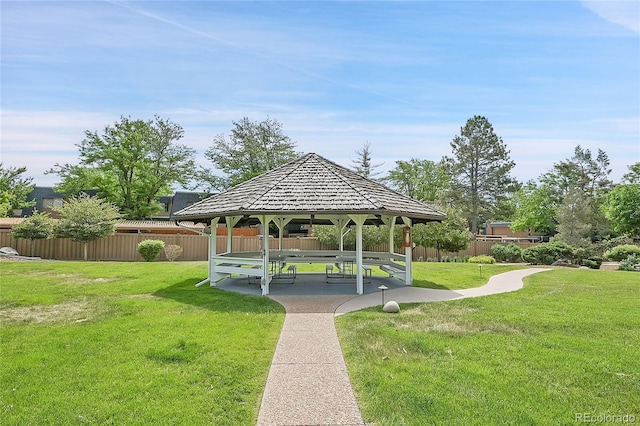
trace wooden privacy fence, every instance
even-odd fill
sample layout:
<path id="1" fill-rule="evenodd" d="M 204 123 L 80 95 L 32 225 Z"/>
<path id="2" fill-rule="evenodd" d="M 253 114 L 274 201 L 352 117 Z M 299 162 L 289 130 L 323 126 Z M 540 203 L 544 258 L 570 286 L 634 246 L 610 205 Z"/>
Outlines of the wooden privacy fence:
<path id="1" fill-rule="evenodd" d="M 208 244 L 208 237 L 199 235 L 145 234 L 117 234 L 88 243 L 88 259 L 106 261 L 138 261 L 143 260 L 137 252 L 137 245 L 144 240 L 151 239 L 164 241 L 166 245 L 178 245 L 184 250 L 178 260 L 188 261 L 207 260 Z M 69 239 L 56 238 L 47 240 L 35 240 L 33 255 L 44 259 L 67 260 L 83 260 L 83 244 L 74 242 Z M 324 245 L 315 237 L 283 238 L 283 249 L 292 250 L 326 250 L 335 248 Z M 14 247 L 21 255 L 30 256 L 30 241 L 23 239 L 15 240 L 9 230 L 1 229 L 0 234 L 0 247 Z M 440 256 L 465 256 L 490 255 L 490 247 L 498 242 L 471 241 L 469 249 L 455 253 L 440 252 Z M 261 249 L 261 239 L 256 236 L 233 236 L 233 251 L 237 252 L 248 251 L 257 251 Z M 437 258 L 436 250 L 431 248 L 417 247 L 413 251 L 413 260 L 421 260 L 433 259 Z M 217 236 L 217 253 L 222 253 L 226 251 L 227 236 Z M 388 251 L 388 245 L 384 244 L 370 248 L 369 251 L 383 252 Z M 278 249 L 278 239 L 274 238 L 269 241 L 270 249 Z M 531 247 L 538 243 L 531 243 L 521 242 L 516 244 L 523 248 Z M 398 246 L 395 251 L 404 255 L 404 249 Z M 159 258 L 164 261 L 164 254 Z"/>

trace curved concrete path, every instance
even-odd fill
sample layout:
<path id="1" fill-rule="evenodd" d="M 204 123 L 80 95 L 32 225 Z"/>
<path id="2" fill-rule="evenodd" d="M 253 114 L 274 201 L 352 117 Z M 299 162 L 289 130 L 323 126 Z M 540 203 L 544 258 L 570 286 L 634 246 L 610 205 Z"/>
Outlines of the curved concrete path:
<path id="1" fill-rule="evenodd" d="M 257 423 L 259 426 L 328 425 L 364 425 L 349 378 L 334 324 L 334 316 L 381 304 L 380 293 L 360 296 L 344 295 L 322 296 L 270 296 L 285 307 L 286 315 L 282 331 L 277 345 L 264 392 Z M 504 273 L 491 277 L 487 284 L 477 288 L 455 291 L 404 287 L 388 291 L 385 295 L 385 300 L 394 300 L 400 303 L 441 301 L 488 295 L 518 290 L 523 287 L 522 279 L 531 274 L 548 270 L 540 268 L 532 268 Z"/>

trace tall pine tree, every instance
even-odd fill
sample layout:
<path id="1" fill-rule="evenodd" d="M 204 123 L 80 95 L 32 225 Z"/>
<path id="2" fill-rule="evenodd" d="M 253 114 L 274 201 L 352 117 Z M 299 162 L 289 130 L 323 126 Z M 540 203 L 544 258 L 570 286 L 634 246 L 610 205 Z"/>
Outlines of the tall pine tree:
<path id="1" fill-rule="evenodd" d="M 453 157 L 443 157 L 443 163 L 451 181 L 452 199 L 460 203 L 470 224 L 471 233 L 477 234 L 479 218 L 487 218 L 497 206 L 499 201 L 515 188 L 516 181 L 509 175 L 515 164 L 510 158 L 509 152 L 501 138 L 496 135 L 491 124 L 485 117 L 476 115 L 467 121 L 460 134 L 455 136 L 451 143 Z"/>

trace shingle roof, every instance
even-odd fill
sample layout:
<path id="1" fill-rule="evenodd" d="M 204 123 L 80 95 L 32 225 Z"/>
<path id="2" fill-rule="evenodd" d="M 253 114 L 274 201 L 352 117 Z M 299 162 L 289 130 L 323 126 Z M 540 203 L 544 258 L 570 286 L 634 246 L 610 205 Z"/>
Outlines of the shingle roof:
<path id="1" fill-rule="evenodd" d="M 426 204 L 392 190 L 379 183 L 361 176 L 356 173 L 314 153 L 309 153 L 295 160 L 238 185 L 228 190 L 205 199 L 175 213 L 173 219 L 180 220 L 207 221 L 214 217 L 235 216 L 255 216 L 265 214 L 290 215 L 360 214 L 407 216 L 417 222 L 442 221 L 447 216 Z"/>

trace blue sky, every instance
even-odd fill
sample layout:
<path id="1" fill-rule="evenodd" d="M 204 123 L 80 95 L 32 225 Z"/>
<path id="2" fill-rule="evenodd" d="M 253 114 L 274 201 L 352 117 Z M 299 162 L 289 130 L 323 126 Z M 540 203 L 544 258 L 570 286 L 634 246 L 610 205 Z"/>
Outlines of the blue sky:
<path id="1" fill-rule="evenodd" d="M 630 164 L 640 161 L 640 2 L 520 1 L 469 2 L 421 1 L 290 2 L 158 1 L 141 2 L 101 1 L 1 1 L 1 153 L 4 166 L 25 166 L 38 185 L 54 185 L 58 177 L 43 174 L 56 163 L 77 163 L 78 147 L 86 130 L 98 131 L 126 116 L 150 120 L 155 113 L 182 126 L 186 133 L 181 142 L 198 150 L 198 163 L 212 167 L 203 155 L 216 134 L 229 133 L 233 122 L 246 117 L 259 122 L 268 116 L 281 122 L 300 152 L 315 152 L 348 167 L 359 149 L 369 142 L 375 163 L 385 163 L 378 170 L 384 172 L 396 166 L 394 161 L 415 158 L 437 161 L 451 153 L 450 141 L 472 115 L 485 115 L 506 144 L 516 165 L 512 175 L 522 181 L 536 178 L 558 162 L 571 157 L 577 144 L 596 153 L 600 147 L 610 156 L 613 180 L 618 181 Z"/>

